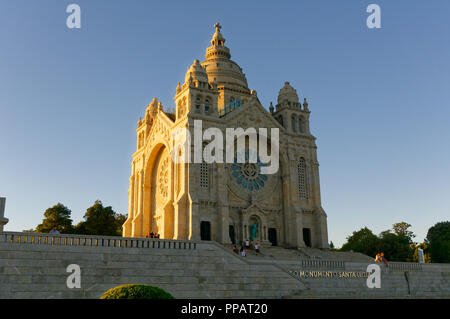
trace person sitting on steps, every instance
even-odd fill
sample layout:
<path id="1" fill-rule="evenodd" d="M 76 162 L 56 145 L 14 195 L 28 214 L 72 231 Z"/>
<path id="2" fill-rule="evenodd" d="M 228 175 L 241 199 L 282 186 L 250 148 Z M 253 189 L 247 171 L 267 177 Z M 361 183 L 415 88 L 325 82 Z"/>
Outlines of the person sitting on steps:
<path id="1" fill-rule="evenodd" d="M 246 257 L 246 249 L 243 247 L 241 247 L 240 254 L 241 252 L 241 257 Z"/>

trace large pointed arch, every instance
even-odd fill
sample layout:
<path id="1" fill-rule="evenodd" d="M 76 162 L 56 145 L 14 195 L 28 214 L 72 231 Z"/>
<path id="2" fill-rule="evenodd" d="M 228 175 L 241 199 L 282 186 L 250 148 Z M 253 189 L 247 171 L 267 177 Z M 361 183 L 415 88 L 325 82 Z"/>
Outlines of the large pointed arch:
<path id="1" fill-rule="evenodd" d="M 161 238 L 172 239 L 174 234 L 173 205 L 173 165 L 169 149 L 165 143 L 158 143 L 152 149 L 145 165 L 143 189 L 144 195 L 144 234 L 148 236 L 151 232 L 160 234 Z"/>

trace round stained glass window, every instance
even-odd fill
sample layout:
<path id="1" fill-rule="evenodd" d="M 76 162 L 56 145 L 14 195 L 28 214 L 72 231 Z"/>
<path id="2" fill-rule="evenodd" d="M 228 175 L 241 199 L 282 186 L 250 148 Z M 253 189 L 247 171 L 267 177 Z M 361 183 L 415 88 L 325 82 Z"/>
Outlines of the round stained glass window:
<path id="1" fill-rule="evenodd" d="M 235 155 L 234 162 L 231 166 L 232 171 L 232 175 L 236 183 L 244 189 L 248 189 L 250 191 L 257 191 L 264 187 L 268 179 L 266 175 L 261 174 L 261 167 L 267 165 L 261 162 L 259 157 L 257 154 L 247 150 L 248 151 L 237 152 Z M 252 154 L 256 160 L 255 164 L 249 161 Z"/>

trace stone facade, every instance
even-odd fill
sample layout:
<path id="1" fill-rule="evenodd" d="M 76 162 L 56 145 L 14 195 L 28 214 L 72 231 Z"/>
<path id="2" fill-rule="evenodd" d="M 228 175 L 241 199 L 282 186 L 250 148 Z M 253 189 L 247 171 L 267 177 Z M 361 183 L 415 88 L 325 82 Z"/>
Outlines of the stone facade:
<path id="1" fill-rule="evenodd" d="M 210 47 L 206 51 L 206 61 L 197 60 L 189 67 L 183 84 L 178 83 L 174 99 L 176 107 L 173 113 L 168 112 L 156 98 L 148 105 L 143 119 L 139 119 L 137 131 L 137 150 L 133 155 L 130 181 L 128 218 L 123 227 L 123 237 L 147 237 L 151 232 L 160 234 L 161 238 L 189 240 L 210 239 L 223 243 L 240 242 L 251 237 L 253 224 L 256 240 L 260 240 L 263 245 L 270 243 L 285 247 L 301 247 L 328 248 L 327 217 L 321 205 L 317 151 L 314 136 L 310 133 L 309 119 L 310 113 L 306 99 L 301 103 L 295 90 L 287 81 L 279 92 L 276 107 L 271 104 L 268 112 L 261 104 L 255 91 L 248 88 L 246 77 L 238 64 L 230 59 L 230 52 L 220 31 L 220 25 L 216 24 Z M 174 163 L 172 157 L 176 144 L 173 139 L 173 132 L 178 129 L 187 129 L 193 137 L 195 120 L 201 120 L 203 131 L 209 128 L 217 128 L 225 134 L 226 128 L 279 128 L 279 171 L 274 174 L 262 175 L 258 165 L 217 163 Z M 195 145 L 190 145 L 191 159 L 195 156 Z"/>

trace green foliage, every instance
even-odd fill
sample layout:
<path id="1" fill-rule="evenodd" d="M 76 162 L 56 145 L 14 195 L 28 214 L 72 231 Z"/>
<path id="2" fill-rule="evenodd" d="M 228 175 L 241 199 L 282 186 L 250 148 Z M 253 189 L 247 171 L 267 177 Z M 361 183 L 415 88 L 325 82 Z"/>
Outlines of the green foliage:
<path id="1" fill-rule="evenodd" d="M 380 251 L 384 252 L 384 255 L 388 261 L 397 261 L 404 262 L 412 260 L 414 251 L 411 249 L 410 245 L 411 243 L 410 238 L 404 235 L 390 232 L 384 232 L 380 234 L 378 246 L 379 250 Z"/>
<path id="2" fill-rule="evenodd" d="M 429 250 L 431 262 L 442 263 L 450 263 L 450 224 L 449 220 L 444 222 L 440 222 L 436 224 L 429 229 L 427 234 L 426 241 L 429 245 Z"/>
<path id="3" fill-rule="evenodd" d="M 70 234 L 68 233 L 91 235 L 118 236 L 122 236 L 122 226 L 128 217 L 125 215 L 115 213 L 110 206 L 104 208 L 101 201 L 97 200 L 94 205 L 88 208 L 84 216 L 84 221 L 80 222 L 74 227 L 70 218 L 72 212 L 66 207 L 60 203 L 46 210 L 44 216 L 43 222 L 36 227 L 36 230 L 30 229 L 25 232 L 35 232 L 48 233 L 55 225 L 61 234 Z"/>
<path id="4" fill-rule="evenodd" d="M 60 233 L 70 233 L 73 231 L 72 224 L 72 220 L 70 219 L 71 211 L 67 207 L 60 203 L 58 203 L 52 207 L 47 209 L 44 214 L 44 218 L 42 224 L 39 224 L 36 228 L 36 232 L 48 233 L 55 225 Z"/>
<path id="5" fill-rule="evenodd" d="M 116 221 L 116 225 L 118 234 L 121 235 L 122 235 L 122 227 L 125 222 L 127 219 L 127 215 L 121 214 L 117 214 L 115 215 Z"/>
<path id="6" fill-rule="evenodd" d="M 414 251 L 411 247 L 412 239 L 415 235 L 407 229 L 412 226 L 404 222 L 393 224 L 393 230 L 388 230 L 384 231 L 377 237 L 371 230 L 366 227 L 354 232 L 351 236 L 347 238 L 347 242 L 342 246 L 341 251 L 353 251 L 358 252 L 375 257 L 378 252 L 383 252 L 387 260 L 392 261 L 409 261 L 413 259 Z"/>
<path id="7" fill-rule="evenodd" d="M 97 200 L 94 205 L 88 208 L 84 216 L 85 221 L 79 223 L 75 228 L 75 233 L 78 234 L 98 235 L 109 236 L 119 236 L 123 233 L 121 228 L 126 216 L 115 213 L 111 206 L 104 207 L 101 201 Z"/>
<path id="8" fill-rule="evenodd" d="M 352 235 L 347 238 L 347 242 L 342 246 L 341 251 L 350 251 L 350 250 L 368 255 L 369 256 L 375 256 L 378 251 L 378 243 L 379 239 L 371 230 L 365 227 L 358 231 L 354 231 Z"/>
<path id="9" fill-rule="evenodd" d="M 411 225 L 405 222 L 401 222 L 393 225 L 393 229 L 395 234 L 406 237 L 412 242 L 412 239 L 417 236 L 412 232 L 407 229 L 411 227 Z"/>
<path id="10" fill-rule="evenodd" d="M 102 295 L 100 299 L 174 299 L 174 297 L 162 289 L 160 288 L 146 285 L 136 284 L 128 284 L 113 288 L 107 291 Z"/>

